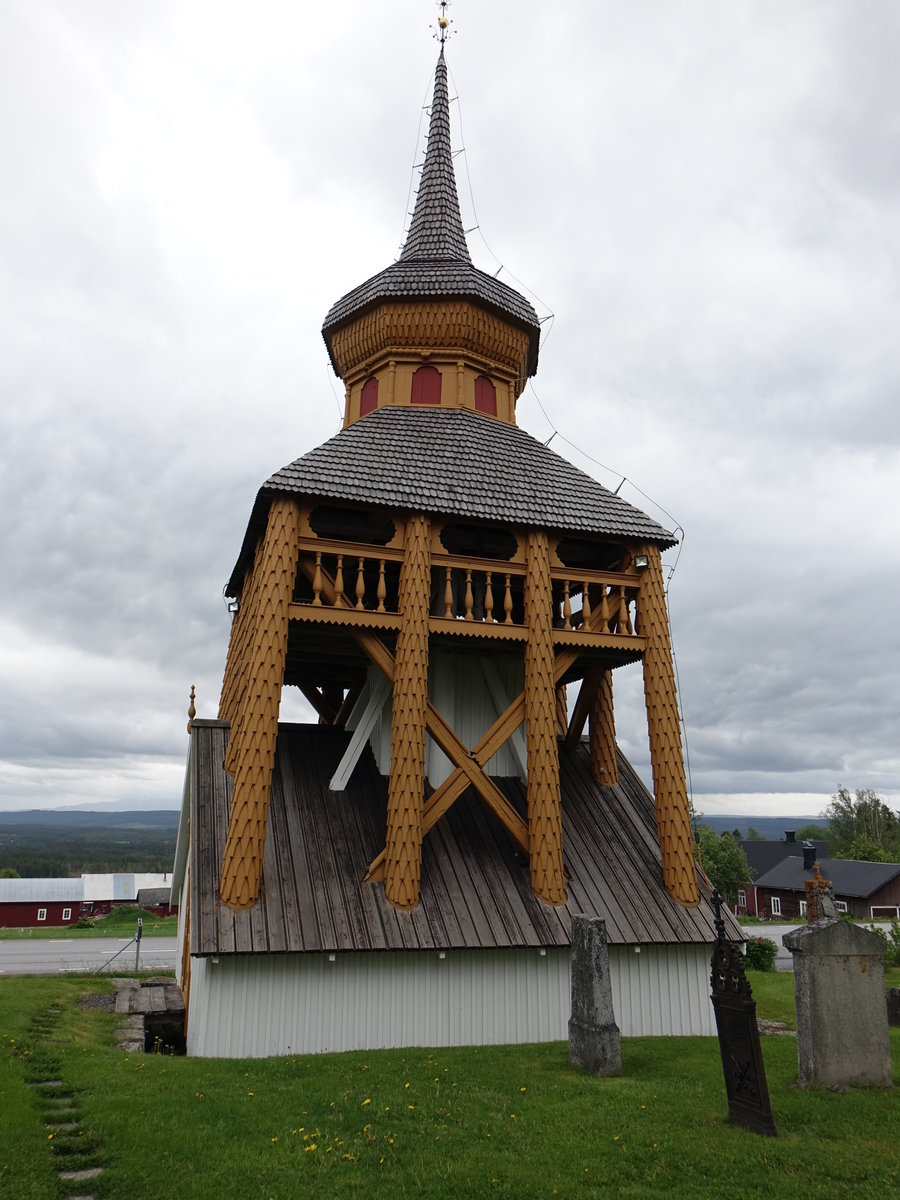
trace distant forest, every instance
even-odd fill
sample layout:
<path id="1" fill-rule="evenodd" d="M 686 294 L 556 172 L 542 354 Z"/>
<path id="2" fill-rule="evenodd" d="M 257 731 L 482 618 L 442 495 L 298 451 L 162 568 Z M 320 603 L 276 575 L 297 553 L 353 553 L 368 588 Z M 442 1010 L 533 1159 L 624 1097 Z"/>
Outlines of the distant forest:
<path id="1" fill-rule="evenodd" d="M 173 868 L 179 813 L 172 810 L 99 813 L 33 810 L 0 814 L 0 872 L 15 871 L 21 878 L 72 877 L 87 873 L 144 872 L 169 872 Z"/>

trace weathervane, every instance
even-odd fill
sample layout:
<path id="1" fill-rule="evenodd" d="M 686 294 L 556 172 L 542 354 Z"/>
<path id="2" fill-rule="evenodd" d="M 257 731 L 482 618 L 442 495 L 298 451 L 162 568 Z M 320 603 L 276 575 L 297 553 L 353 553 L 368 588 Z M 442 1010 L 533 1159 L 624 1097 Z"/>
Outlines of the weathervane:
<path id="1" fill-rule="evenodd" d="M 442 47 L 445 43 L 452 35 L 450 27 L 454 22 L 446 16 L 446 11 L 449 6 L 450 0 L 437 0 L 438 6 L 440 10 L 440 14 L 437 21 L 437 27 L 434 32 L 433 36 L 437 39 Z"/>

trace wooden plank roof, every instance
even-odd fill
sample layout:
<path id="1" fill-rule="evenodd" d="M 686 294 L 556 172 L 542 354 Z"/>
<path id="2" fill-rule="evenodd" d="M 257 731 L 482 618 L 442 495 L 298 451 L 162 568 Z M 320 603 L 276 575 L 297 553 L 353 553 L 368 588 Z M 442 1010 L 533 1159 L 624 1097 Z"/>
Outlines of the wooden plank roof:
<path id="1" fill-rule="evenodd" d="M 569 876 L 567 905 L 559 909 L 542 904 L 531 890 L 527 862 L 484 808 L 467 793 L 425 838 L 423 849 L 421 903 L 412 913 L 399 912 L 386 901 L 382 885 L 361 882 L 370 862 L 384 845 L 387 781 L 377 772 L 371 752 L 364 753 L 345 791 L 332 793 L 327 785 L 347 745 L 349 733 L 317 725 L 279 725 L 260 900 L 249 912 L 232 913 L 217 897 L 232 783 L 223 766 L 228 723 L 194 720 L 192 729 L 191 782 L 191 954 L 549 947 L 568 945 L 572 913 L 603 917 L 611 945 L 714 941 L 712 908 L 702 882 L 700 907 L 688 910 L 673 902 L 663 886 L 652 799 L 626 760 L 620 756 L 620 787 L 600 788 L 592 779 L 587 749 L 561 755 L 565 865 Z M 518 779 L 497 780 L 507 796 L 524 813 L 525 789 Z"/>
<path id="2" fill-rule="evenodd" d="M 671 532 L 518 427 L 466 410 L 385 406 L 366 416 L 271 476 L 259 491 L 238 560 L 225 593 L 236 596 L 264 524 L 272 496 L 286 493 L 373 506 L 572 533 L 598 534 L 633 541 L 650 541 L 666 548 L 677 541 Z"/>

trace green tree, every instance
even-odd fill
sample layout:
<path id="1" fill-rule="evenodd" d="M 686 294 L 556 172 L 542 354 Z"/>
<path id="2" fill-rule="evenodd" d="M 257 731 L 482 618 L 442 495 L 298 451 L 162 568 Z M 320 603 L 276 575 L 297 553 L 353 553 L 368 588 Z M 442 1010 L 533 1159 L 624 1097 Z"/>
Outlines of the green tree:
<path id="1" fill-rule="evenodd" d="M 752 826 L 749 826 L 747 832 L 747 840 L 754 841 L 762 841 L 766 840 L 763 834 L 762 834 Z"/>
<path id="2" fill-rule="evenodd" d="M 12 879 L 16 878 L 20 878 L 19 872 L 15 868 L 9 867 L 0 868 L 0 878 L 8 878 Z"/>
<path id="3" fill-rule="evenodd" d="M 900 816 L 885 803 L 883 798 L 870 789 L 857 789 L 854 796 L 842 785 L 833 796 L 823 816 L 828 822 L 827 836 L 832 857 L 853 858 L 866 858 L 872 861 L 900 861 Z M 879 853 L 877 858 L 871 858 L 873 853 Z"/>
<path id="4" fill-rule="evenodd" d="M 827 834 L 825 828 L 820 824 L 814 822 L 810 822 L 802 826 L 795 831 L 795 837 L 798 842 L 802 842 L 807 840 L 816 841 L 827 840 Z"/>
<path id="5" fill-rule="evenodd" d="M 738 890 L 751 882 L 752 876 L 744 853 L 738 841 L 728 832 L 719 835 L 709 825 L 701 824 L 697 828 L 697 838 L 698 856 L 702 866 L 713 886 L 718 889 L 727 903 L 732 905 L 736 903 Z"/>

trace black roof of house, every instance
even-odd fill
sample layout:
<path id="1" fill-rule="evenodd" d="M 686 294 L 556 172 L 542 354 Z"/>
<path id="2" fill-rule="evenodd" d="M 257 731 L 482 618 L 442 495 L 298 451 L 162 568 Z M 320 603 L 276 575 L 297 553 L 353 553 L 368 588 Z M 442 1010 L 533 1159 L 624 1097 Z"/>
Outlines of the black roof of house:
<path id="1" fill-rule="evenodd" d="M 900 863 L 879 863 L 863 861 L 822 858 L 818 863 L 821 876 L 833 883 L 835 895 L 864 898 L 871 895 L 900 874 Z M 806 880 L 812 877 L 812 871 L 804 868 L 802 858 L 789 857 L 784 859 L 777 865 L 754 881 L 756 887 L 804 892 Z"/>
<path id="2" fill-rule="evenodd" d="M 753 839 L 742 839 L 740 844 L 753 875 L 754 881 L 758 881 L 758 877 L 769 871 L 781 861 L 787 857 L 803 858 L 803 846 L 808 843 L 781 840 L 774 841 Z M 809 843 L 815 847 L 817 859 L 827 857 L 829 849 L 828 842 L 816 840 Z"/>
<path id="3" fill-rule="evenodd" d="M 388 780 L 379 774 L 369 748 L 364 752 L 345 791 L 332 793 L 327 785 L 348 744 L 350 733 L 324 726 L 279 724 L 260 900 L 250 911 L 234 913 L 220 902 L 217 892 L 233 781 L 223 766 L 228 724 L 196 720 L 192 723 L 191 954 L 210 954 L 568 946 L 572 913 L 603 917 L 610 944 L 711 943 L 715 940 L 714 916 L 705 883 L 701 880 L 701 905 L 691 910 L 676 903 L 664 889 L 652 798 L 625 759 L 620 756 L 620 786 L 601 789 L 592 778 L 588 748 L 561 754 L 564 860 L 568 876 L 568 904 L 558 909 L 541 903 L 531 889 L 528 864 L 492 816 L 467 792 L 424 838 L 420 905 L 411 912 L 400 912 L 387 902 L 382 885 L 362 882 L 369 864 L 384 846 Z M 524 785 L 516 778 L 496 781 L 521 813 L 525 810 Z M 742 936 L 728 913 L 732 936 Z"/>
<path id="4" fill-rule="evenodd" d="M 528 374 L 535 374 L 541 326 L 533 306 L 518 292 L 472 265 L 460 215 L 451 145 L 446 66 L 442 50 L 437 64 L 427 148 L 411 224 L 399 260 L 347 293 L 333 305 L 324 322 L 322 331 L 333 365 L 337 369 L 330 347 L 329 336 L 350 320 L 383 301 L 435 297 L 472 298 L 510 319 L 528 333 L 530 342 Z"/>
<path id="5" fill-rule="evenodd" d="M 665 548 L 676 543 L 672 533 L 517 426 L 463 409 L 388 407 L 376 410 L 274 474 L 259 491 L 241 552 L 225 593 L 237 596 L 258 537 L 263 530 L 271 496 L 284 492 L 402 510 L 571 532 L 607 535 L 613 538 L 654 542 Z"/>

